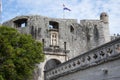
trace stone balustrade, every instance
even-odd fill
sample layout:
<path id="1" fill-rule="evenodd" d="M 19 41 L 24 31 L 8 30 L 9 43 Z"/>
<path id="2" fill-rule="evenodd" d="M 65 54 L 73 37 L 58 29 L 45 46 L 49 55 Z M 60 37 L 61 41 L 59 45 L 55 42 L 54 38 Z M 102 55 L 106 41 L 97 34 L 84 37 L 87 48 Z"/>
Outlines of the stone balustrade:
<path id="1" fill-rule="evenodd" d="M 92 50 L 78 56 L 64 63 L 63 63 L 57 67 L 53 69 L 46 71 L 45 72 L 45 80 L 54 80 L 54 79 L 67 74 L 77 71 L 81 70 L 94 66 L 101 64 L 105 62 L 110 61 L 116 59 L 120 57 L 120 38 L 117 39 L 103 45 Z"/>

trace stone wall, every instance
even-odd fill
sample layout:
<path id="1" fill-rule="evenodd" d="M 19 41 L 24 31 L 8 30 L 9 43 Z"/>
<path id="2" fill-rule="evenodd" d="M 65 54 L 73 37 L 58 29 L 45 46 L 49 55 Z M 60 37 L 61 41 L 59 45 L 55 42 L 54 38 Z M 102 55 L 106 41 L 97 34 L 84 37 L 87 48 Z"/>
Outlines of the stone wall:
<path id="1" fill-rule="evenodd" d="M 61 63 L 65 62 L 65 56 L 53 55 L 46 55 L 45 57 L 45 61 L 40 63 L 41 64 L 36 64 L 36 68 L 34 74 L 34 80 L 44 80 L 44 75 L 45 77 L 44 73 L 46 65 L 46 64 L 49 60 L 53 60 L 53 59 L 61 62 Z M 54 63 L 48 63 L 52 65 Z M 47 65 L 47 67 L 51 67 L 49 66 Z M 55 67 L 54 64 L 53 66 Z"/>
<path id="2" fill-rule="evenodd" d="M 77 57 L 70 60 L 64 63 L 53 69 L 46 71 L 46 80 L 120 80 L 120 63 L 119 65 L 120 61 L 120 38 L 119 38 L 115 40 L 103 45 L 88 52 L 78 56 Z"/>
<path id="3" fill-rule="evenodd" d="M 65 75 L 56 79 L 51 79 L 54 80 L 120 80 L 120 59 L 118 60 L 112 61 L 104 64 L 98 65 L 100 66 L 95 66 L 88 69 L 82 70 L 71 74 Z"/>
<path id="4" fill-rule="evenodd" d="M 51 44 L 50 27 L 49 27 L 51 23 L 49 22 L 52 22 L 52 24 L 58 24 L 58 45 L 57 45 L 60 49 L 64 49 L 64 42 L 66 42 L 66 49 L 70 51 L 69 52 L 67 55 L 69 59 L 70 59 L 82 53 L 92 49 L 105 43 L 110 41 L 109 30 L 109 23 L 104 22 L 104 16 L 99 20 L 81 20 L 78 24 L 76 19 L 68 19 L 50 18 L 36 15 L 34 16 L 19 16 L 12 19 L 8 21 L 3 23 L 3 25 L 9 26 L 15 28 L 21 32 L 21 33 L 30 34 L 37 40 L 42 42 L 43 39 L 44 41 L 44 47 L 48 48 L 49 46 L 50 48 Z M 24 25 L 24 27 L 21 26 Z"/>
<path id="5" fill-rule="evenodd" d="M 52 64 L 56 61 L 58 61 L 62 63 L 79 55 L 90 50 L 94 48 L 110 41 L 109 31 L 109 27 L 108 16 L 105 12 L 103 15 L 103 12 L 100 16 L 100 20 L 81 20 L 78 24 L 76 19 L 66 19 L 54 18 L 50 18 L 42 16 L 37 15 L 25 16 L 18 16 L 10 20 L 3 23 L 4 26 L 7 26 L 15 28 L 21 33 L 26 34 L 31 34 L 34 39 L 43 43 L 43 49 L 46 56 L 45 60 L 43 63 L 37 64 L 37 67 L 35 71 L 35 79 L 33 80 L 44 80 L 44 74 L 45 68 L 44 70 L 46 64 L 49 60 L 53 60 L 53 63 L 49 62 Z M 57 35 L 56 43 L 53 41 L 52 40 L 52 33 L 56 33 Z M 57 45 L 51 45 L 51 43 L 53 43 Z M 52 66 L 56 66 L 57 62 L 56 63 Z M 72 60 L 68 61 L 70 62 Z M 105 16 L 106 14 L 107 16 Z M 55 37 L 54 35 L 53 37 Z M 51 68 L 51 65 L 50 66 Z"/>

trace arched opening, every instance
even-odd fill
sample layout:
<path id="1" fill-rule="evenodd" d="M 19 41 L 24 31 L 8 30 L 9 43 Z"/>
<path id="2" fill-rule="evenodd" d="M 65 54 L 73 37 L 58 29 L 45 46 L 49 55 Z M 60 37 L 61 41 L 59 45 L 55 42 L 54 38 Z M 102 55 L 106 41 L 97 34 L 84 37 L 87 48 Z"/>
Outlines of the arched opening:
<path id="1" fill-rule="evenodd" d="M 70 27 L 70 32 L 73 33 L 74 33 L 74 29 L 72 25 Z"/>
<path id="2" fill-rule="evenodd" d="M 49 27 L 50 29 L 54 29 L 59 30 L 59 23 L 54 21 L 49 21 Z"/>
<path id="3" fill-rule="evenodd" d="M 15 27 L 18 28 L 26 27 L 27 25 L 27 19 L 25 18 L 21 18 L 23 19 L 19 19 L 15 21 L 14 22 Z"/>
<path id="4" fill-rule="evenodd" d="M 51 59 L 47 61 L 44 67 L 45 72 L 46 71 L 54 68 L 60 64 L 62 63 L 58 60 L 56 59 Z"/>

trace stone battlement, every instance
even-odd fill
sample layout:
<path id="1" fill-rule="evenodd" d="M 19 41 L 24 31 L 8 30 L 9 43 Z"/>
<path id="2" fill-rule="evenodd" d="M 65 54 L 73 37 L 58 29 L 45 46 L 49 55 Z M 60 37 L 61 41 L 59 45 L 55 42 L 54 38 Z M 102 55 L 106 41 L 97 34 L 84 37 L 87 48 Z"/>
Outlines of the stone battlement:
<path id="1" fill-rule="evenodd" d="M 119 38 L 117 39 L 116 39 L 99 47 L 96 48 L 90 51 L 76 57 L 64 63 L 63 63 L 57 67 L 53 69 L 46 71 L 45 72 L 46 80 L 52 80 L 61 76 L 72 73 L 73 72 L 77 72 L 75 71 L 81 70 L 94 66 L 99 65 L 99 64 L 107 62 L 115 59 L 120 57 L 120 38 Z"/>

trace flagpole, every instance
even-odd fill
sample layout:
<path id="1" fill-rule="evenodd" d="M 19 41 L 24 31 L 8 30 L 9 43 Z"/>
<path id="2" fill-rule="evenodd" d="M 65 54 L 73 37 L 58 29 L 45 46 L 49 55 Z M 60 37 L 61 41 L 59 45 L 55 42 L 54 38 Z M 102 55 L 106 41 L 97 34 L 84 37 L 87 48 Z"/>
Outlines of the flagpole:
<path id="1" fill-rule="evenodd" d="M 63 20 L 65 17 L 65 13 L 64 9 L 65 5 L 63 3 Z"/>
<path id="2" fill-rule="evenodd" d="M 63 20 L 65 17 L 65 10 L 70 11 L 72 10 L 70 9 L 63 4 Z"/>
<path id="3" fill-rule="evenodd" d="M 63 8 L 63 20 L 65 17 L 65 12 Z"/>

